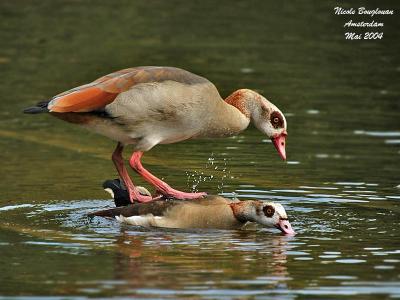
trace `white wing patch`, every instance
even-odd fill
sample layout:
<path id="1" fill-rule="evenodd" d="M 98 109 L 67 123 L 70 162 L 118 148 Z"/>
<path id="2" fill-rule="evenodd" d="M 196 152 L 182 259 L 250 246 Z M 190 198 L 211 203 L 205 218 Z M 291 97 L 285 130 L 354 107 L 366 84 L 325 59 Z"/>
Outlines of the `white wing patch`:
<path id="1" fill-rule="evenodd" d="M 110 194 L 113 199 L 114 197 L 114 193 L 111 188 L 105 188 L 104 190 Z"/>
<path id="2" fill-rule="evenodd" d="M 151 214 L 147 214 L 149 215 L 138 216 L 124 217 L 123 215 L 117 216 L 114 217 L 121 223 L 126 223 L 131 225 L 147 227 L 154 226 L 158 226 L 158 222 L 163 220 L 162 219 L 164 218 L 156 216 L 157 217 L 155 217 Z"/>

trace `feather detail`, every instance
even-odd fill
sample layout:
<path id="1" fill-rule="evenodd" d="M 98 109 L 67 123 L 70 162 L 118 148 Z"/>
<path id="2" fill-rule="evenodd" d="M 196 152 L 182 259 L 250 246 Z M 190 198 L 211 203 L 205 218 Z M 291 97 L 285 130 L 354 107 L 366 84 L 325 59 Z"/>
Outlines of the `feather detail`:
<path id="1" fill-rule="evenodd" d="M 121 70 L 101 77 L 91 83 L 80 86 L 55 96 L 49 103 L 47 107 L 51 112 L 57 112 L 61 113 L 70 112 L 88 112 L 101 109 L 112 102 L 119 94 L 128 90 L 134 86 L 141 83 L 157 83 L 169 80 L 187 84 L 205 83 L 209 81 L 202 77 L 181 69 L 170 67 L 138 67 Z"/>
<path id="2" fill-rule="evenodd" d="M 71 93 L 61 97 L 55 98 L 49 102 L 48 106 L 49 112 L 57 112 L 61 113 L 68 112 L 89 112 L 105 106 L 110 103 L 116 98 L 117 94 L 107 92 L 97 87 L 91 87 L 75 91 Z"/>
<path id="3" fill-rule="evenodd" d="M 149 215 L 138 216 L 134 216 L 126 217 L 122 215 L 118 216 L 115 216 L 115 217 L 118 221 L 122 223 L 126 223 L 131 225 L 147 227 L 156 225 L 155 224 L 154 220 L 154 216 L 151 214 L 147 214 Z"/>

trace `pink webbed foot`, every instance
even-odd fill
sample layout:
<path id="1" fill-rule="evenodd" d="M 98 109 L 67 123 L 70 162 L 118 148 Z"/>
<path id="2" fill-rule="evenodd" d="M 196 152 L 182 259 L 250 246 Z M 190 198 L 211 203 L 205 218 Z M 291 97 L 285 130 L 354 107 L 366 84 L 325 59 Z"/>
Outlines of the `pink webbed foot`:
<path id="1" fill-rule="evenodd" d="M 144 152 L 134 152 L 130 160 L 130 164 L 133 169 L 144 179 L 155 187 L 158 192 L 167 198 L 173 198 L 182 200 L 189 199 L 196 199 L 201 198 L 207 195 L 205 192 L 191 193 L 179 191 L 172 188 L 166 183 L 152 174 L 143 167 L 140 160 Z"/>
<path id="2" fill-rule="evenodd" d="M 147 202 L 149 202 L 153 200 L 153 197 L 148 195 L 144 195 L 140 193 L 136 187 L 131 188 L 127 187 L 131 203 L 135 203 L 135 201 L 142 203 Z"/>

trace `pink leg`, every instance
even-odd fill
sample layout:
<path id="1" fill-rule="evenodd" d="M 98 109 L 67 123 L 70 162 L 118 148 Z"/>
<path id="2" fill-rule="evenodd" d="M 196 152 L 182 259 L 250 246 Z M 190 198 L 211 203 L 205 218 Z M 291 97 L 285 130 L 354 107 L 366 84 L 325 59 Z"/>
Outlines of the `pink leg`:
<path id="1" fill-rule="evenodd" d="M 138 152 L 134 152 L 130 160 L 130 164 L 132 168 L 148 182 L 154 186 L 155 186 L 157 190 L 164 196 L 178 199 L 195 199 L 200 198 L 207 195 L 207 194 L 203 192 L 199 193 L 188 193 L 179 191 L 172 188 L 166 183 L 161 180 L 152 174 L 143 167 L 140 160 L 144 152 L 136 151 Z"/>
<path id="2" fill-rule="evenodd" d="M 131 202 L 134 203 L 134 201 L 143 202 L 147 202 L 152 201 L 152 197 L 141 195 L 135 186 L 130 178 L 128 173 L 124 165 L 124 164 L 122 156 L 123 146 L 121 143 L 118 143 L 112 155 L 112 159 L 115 165 L 119 175 L 123 181 L 129 193 L 130 199 Z"/>

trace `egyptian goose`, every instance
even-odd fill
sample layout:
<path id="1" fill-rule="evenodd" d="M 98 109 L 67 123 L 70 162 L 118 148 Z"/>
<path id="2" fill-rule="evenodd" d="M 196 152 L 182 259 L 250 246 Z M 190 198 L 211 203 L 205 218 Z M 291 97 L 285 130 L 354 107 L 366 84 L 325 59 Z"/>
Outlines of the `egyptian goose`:
<path id="1" fill-rule="evenodd" d="M 120 222 L 138 226 L 151 227 L 180 228 L 198 228 L 221 229 L 239 229 L 249 222 L 254 222 L 266 227 L 274 227 L 286 234 L 295 234 L 287 217 L 285 210 L 282 205 L 277 203 L 254 200 L 241 201 L 228 199 L 218 196 L 208 196 L 204 198 L 183 201 L 174 199 L 160 200 L 155 200 L 151 202 L 130 204 L 128 192 L 123 188 L 119 180 L 108 180 L 103 185 L 106 191 L 110 192 L 114 199 L 116 205 L 127 205 L 111 209 L 103 210 L 88 214 L 92 217 L 96 216 L 112 218 L 116 218 Z M 145 194 L 149 193 L 146 189 L 142 188 L 142 193 Z"/>
<path id="2" fill-rule="evenodd" d="M 25 109 L 23 112 L 33 114 L 47 112 L 65 121 L 79 125 L 117 141 L 117 145 L 112 155 L 112 159 L 120 176 L 128 190 L 131 203 L 152 201 L 153 197 L 140 194 L 130 178 L 123 162 L 122 152 L 125 145 L 132 144 L 135 149 L 130 159 L 130 166 L 160 193 L 165 196 L 177 199 L 195 199 L 206 195 L 206 193 L 186 193 L 174 189 L 145 169 L 141 163 L 142 154 L 158 144 L 169 144 L 189 139 L 223 137 L 235 135 L 247 128 L 251 121 L 262 133 L 271 138 L 282 159 L 286 159 L 285 144 L 287 123 L 283 114 L 276 106 L 254 91 L 247 89 L 237 90 L 224 100 L 220 96 L 216 87 L 207 79 L 179 68 L 146 66 L 126 69 L 109 74 L 89 83 L 59 94 L 47 101 L 39 102 L 36 106 Z"/>

